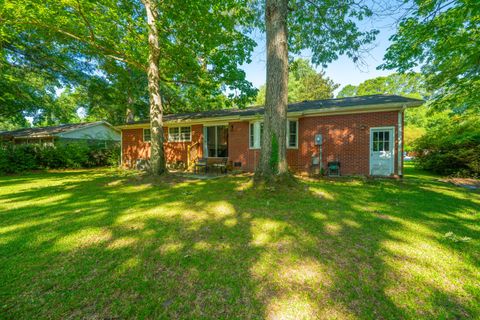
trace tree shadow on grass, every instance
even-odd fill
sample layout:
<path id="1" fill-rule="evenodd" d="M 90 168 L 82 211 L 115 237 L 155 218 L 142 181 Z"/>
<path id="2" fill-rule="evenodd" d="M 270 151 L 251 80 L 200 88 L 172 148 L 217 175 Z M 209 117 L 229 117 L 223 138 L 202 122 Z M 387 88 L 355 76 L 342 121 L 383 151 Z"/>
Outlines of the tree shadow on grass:
<path id="1" fill-rule="evenodd" d="M 66 178 L 59 184 L 0 196 L 0 204 L 7 202 L 16 206 L 3 213 L 0 228 L 0 295 L 5 302 L 0 308 L 1 313 L 14 318 L 29 318 L 34 315 L 43 318 L 137 318 L 357 318 L 361 319 L 382 318 L 474 317 L 479 312 L 468 298 L 479 299 L 473 288 L 448 287 L 441 280 L 428 278 L 424 273 L 432 271 L 434 275 L 451 277 L 461 270 L 465 281 L 477 277 L 468 266 L 479 261 L 457 259 L 459 264 L 444 272 L 432 265 L 439 257 L 424 259 L 415 247 L 425 242 L 425 254 L 439 253 L 454 256 L 458 250 L 473 252 L 479 241 L 452 245 L 437 237 L 447 230 L 454 229 L 457 233 L 474 236 L 469 221 L 449 219 L 476 209 L 476 203 L 458 194 L 427 190 L 425 182 L 408 184 L 390 181 L 368 182 L 353 180 L 338 182 L 302 182 L 306 189 L 288 194 L 249 189 L 249 177 L 229 177 L 206 181 L 177 181 L 167 184 L 147 182 L 109 173 Z M 434 203 L 424 203 L 413 211 L 409 207 L 433 198 Z M 411 265 L 419 270 L 404 270 Z M 466 296 L 458 298 L 463 289 Z"/>

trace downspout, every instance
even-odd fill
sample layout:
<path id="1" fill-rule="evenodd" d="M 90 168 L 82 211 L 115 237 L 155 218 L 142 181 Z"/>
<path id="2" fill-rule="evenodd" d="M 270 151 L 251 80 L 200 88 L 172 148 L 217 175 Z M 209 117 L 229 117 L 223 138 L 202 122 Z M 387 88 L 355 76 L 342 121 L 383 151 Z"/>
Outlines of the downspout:
<path id="1" fill-rule="evenodd" d="M 398 128 L 397 133 L 398 131 L 398 137 L 397 164 L 398 169 L 397 170 L 399 176 L 402 177 L 403 175 L 403 151 L 402 153 L 403 145 L 403 117 L 404 111 L 406 108 L 405 104 L 398 113 Z"/>
<path id="2" fill-rule="evenodd" d="M 121 137 L 120 146 L 121 152 L 120 157 L 121 155 L 120 162 L 120 167 L 123 168 L 123 130 L 121 130 Z"/>

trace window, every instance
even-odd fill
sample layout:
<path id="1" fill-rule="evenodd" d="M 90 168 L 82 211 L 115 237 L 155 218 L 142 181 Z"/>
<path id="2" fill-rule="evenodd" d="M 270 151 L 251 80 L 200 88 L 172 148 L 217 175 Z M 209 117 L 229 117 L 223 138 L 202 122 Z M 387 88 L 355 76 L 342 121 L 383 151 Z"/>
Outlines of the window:
<path id="1" fill-rule="evenodd" d="M 263 122 L 257 121 L 255 122 L 251 122 L 250 124 L 250 128 L 249 137 L 250 137 L 249 141 L 249 145 L 251 149 L 258 149 L 261 147 L 261 143 L 263 132 Z"/>
<path id="2" fill-rule="evenodd" d="M 250 123 L 249 138 L 249 147 L 252 149 L 258 149 L 261 147 L 263 131 L 263 122 L 258 121 Z M 287 136 L 287 140 L 286 142 L 288 148 L 298 148 L 298 120 L 287 120 L 287 128 L 286 132 Z"/>
<path id="3" fill-rule="evenodd" d="M 207 157 L 228 157 L 228 125 L 219 125 L 217 126 L 204 126 L 204 155 Z"/>
<path id="4" fill-rule="evenodd" d="M 388 131 L 382 131 L 378 132 L 373 132 L 373 151 L 390 151 L 390 132 Z"/>
<path id="5" fill-rule="evenodd" d="M 143 129 L 143 141 L 146 142 L 150 142 L 151 140 L 151 133 L 150 129 Z"/>
<path id="6" fill-rule="evenodd" d="M 169 127 L 168 130 L 168 141 L 171 142 L 180 142 L 191 141 L 191 127 Z"/>
<path id="7" fill-rule="evenodd" d="M 298 146 L 298 120 L 288 120 L 287 123 L 287 147 L 290 148 L 297 148 Z"/>

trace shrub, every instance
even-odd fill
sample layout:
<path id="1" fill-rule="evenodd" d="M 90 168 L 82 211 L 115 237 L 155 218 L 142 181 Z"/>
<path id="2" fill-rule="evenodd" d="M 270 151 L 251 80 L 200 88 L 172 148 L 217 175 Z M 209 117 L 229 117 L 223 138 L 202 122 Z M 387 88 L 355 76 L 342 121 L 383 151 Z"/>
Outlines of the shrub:
<path id="1" fill-rule="evenodd" d="M 54 145 L 43 146 L 30 144 L 19 144 L 21 145 L 6 144 L 0 145 L 0 173 L 5 174 L 22 172 L 30 170 L 43 169 L 76 168 L 83 168 L 105 166 L 113 166 L 118 165 L 120 156 L 120 149 L 118 144 L 111 144 L 107 146 L 89 145 L 85 142 L 77 142 L 61 143 Z"/>
<path id="2" fill-rule="evenodd" d="M 469 176 L 476 177 L 480 177 L 480 117 L 471 116 L 467 118 L 453 118 L 437 126 L 428 130 L 425 135 L 415 141 L 415 150 L 417 155 L 416 164 L 421 168 L 445 175 Z"/>
<path id="3" fill-rule="evenodd" d="M 15 146 L 8 144 L 0 147 L 0 172 L 5 173 L 15 173 L 23 171 L 39 169 L 38 160 L 38 151 L 36 146 L 27 144 Z"/>

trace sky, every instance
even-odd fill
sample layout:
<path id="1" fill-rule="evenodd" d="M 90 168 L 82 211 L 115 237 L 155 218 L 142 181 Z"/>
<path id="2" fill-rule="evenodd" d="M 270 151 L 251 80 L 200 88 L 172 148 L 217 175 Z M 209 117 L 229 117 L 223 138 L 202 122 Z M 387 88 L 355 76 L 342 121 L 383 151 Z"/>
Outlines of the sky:
<path id="1" fill-rule="evenodd" d="M 357 85 L 366 80 L 380 76 L 389 75 L 395 71 L 389 70 L 377 70 L 377 66 L 381 64 L 385 53 L 390 43 L 389 38 L 395 31 L 395 28 L 391 22 L 391 19 L 385 18 L 381 20 L 370 21 L 369 24 L 380 31 L 372 47 L 372 49 L 364 58 L 364 64 L 358 66 L 346 56 L 342 56 L 337 60 L 328 65 L 325 70 L 320 67 L 316 68 L 319 71 L 325 71 L 326 75 L 336 83 L 340 84 L 340 87 L 335 91 L 335 95 L 347 84 Z M 265 36 L 258 34 L 254 34 L 253 36 L 258 44 L 252 55 L 252 62 L 241 67 L 246 73 L 247 79 L 257 88 L 265 83 L 266 69 Z M 309 58 L 308 52 L 301 54 L 301 58 Z"/>

